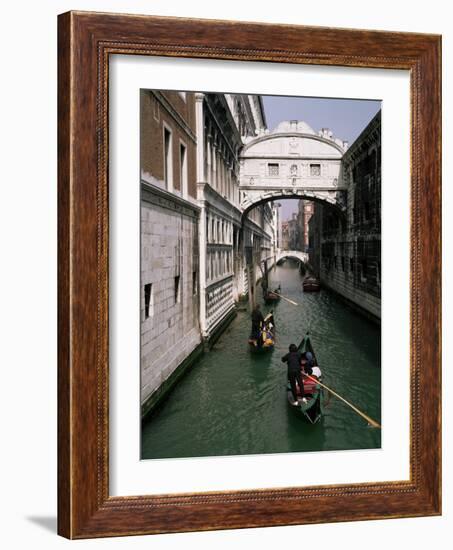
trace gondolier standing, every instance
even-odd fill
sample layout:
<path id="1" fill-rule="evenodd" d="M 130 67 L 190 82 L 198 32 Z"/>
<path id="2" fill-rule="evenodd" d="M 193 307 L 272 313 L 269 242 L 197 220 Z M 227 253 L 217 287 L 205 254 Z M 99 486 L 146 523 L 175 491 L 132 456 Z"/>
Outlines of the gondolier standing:
<path id="1" fill-rule="evenodd" d="M 262 313 L 261 313 L 259 304 L 257 304 L 252 312 L 251 317 L 252 322 L 251 335 L 251 339 L 256 339 L 259 343 L 261 340 L 261 330 L 264 319 Z"/>
<path id="2" fill-rule="evenodd" d="M 286 362 L 288 366 L 288 370 L 287 372 L 292 394 L 294 400 L 292 404 L 298 406 L 297 387 L 298 384 L 302 400 L 305 404 L 306 400 L 304 393 L 304 388 L 301 371 L 301 362 L 302 356 L 294 343 L 289 346 L 289 353 L 282 357 L 282 362 Z"/>

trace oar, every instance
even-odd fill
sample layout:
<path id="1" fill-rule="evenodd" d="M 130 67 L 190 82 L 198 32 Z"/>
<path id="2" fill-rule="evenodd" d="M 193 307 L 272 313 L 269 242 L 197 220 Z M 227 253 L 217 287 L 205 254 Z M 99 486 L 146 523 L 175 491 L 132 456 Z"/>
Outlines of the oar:
<path id="1" fill-rule="evenodd" d="M 270 292 L 282 298 L 287 301 L 293 305 L 297 305 L 296 306 L 300 305 L 300 304 L 288 298 L 277 292 L 273 290 Z"/>
<path id="2" fill-rule="evenodd" d="M 324 388 L 346 404 L 354 410 L 358 414 L 364 418 L 372 427 L 377 428 L 381 428 L 381 425 L 364 413 L 357 408 L 337 393 L 318 380 L 314 378 L 307 374 L 304 374 L 307 378 Z"/>

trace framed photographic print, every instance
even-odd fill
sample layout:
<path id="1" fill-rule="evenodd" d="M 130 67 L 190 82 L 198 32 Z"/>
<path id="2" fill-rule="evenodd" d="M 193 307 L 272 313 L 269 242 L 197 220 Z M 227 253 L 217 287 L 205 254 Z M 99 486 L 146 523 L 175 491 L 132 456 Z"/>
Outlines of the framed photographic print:
<path id="1" fill-rule="evenodd" d="M 441 514 L 440 475 L 440 348 L 440 37 L 431 35 L 139 16 L 72 12 L 59 16 L 59 534 L 79 538 L 432 515 Z"/>

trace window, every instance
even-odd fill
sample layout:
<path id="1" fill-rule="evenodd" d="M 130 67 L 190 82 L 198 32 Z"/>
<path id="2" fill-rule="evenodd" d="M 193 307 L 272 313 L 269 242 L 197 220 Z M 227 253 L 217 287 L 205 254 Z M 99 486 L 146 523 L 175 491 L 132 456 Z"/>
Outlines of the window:
<path id="1" fill-rule="evenodd" d="M 149 318 L 153 313 L 152 289 L 152 283 L 144 284 L 145 309 L 145 319 Z"/>
<path id="2" fill-rule="evenodd" d="M 361 261 L 360 266 L 361 264 L 361 271 L 360 275 L 361 279 L 361 282 L 366 282 L 367 280 L 367 270 L 368 272 L 367 259 L 365 258 L 364 257 Z"/>
<path id="3" fill-rule="evenodd" d="M 180 301 L 180 277 L 179 275 L 174 277 L 174 297 L 175 303 L 179 303 Z"/>
<path id="4" fill-rule="evenodd" d="M 364 204 L 364 218 L 365 220 L 369 220 L 370 218 L 370 203 L 367 201 L 365 201 Z"/>
<path id="5" fill-rule="evenodd" d="M 160 117 L 160 111 L 159 104 L 158 100 L 154 97 L 153 104 L 153 115 L 155 120 L 158 121 L 159 121 Z"/>
<path id="6" fill-rule="evenodd" d="M 187 161 L 186 146 L 181 143 L 180 146 L 180 187 L 183 197 L 187 197 L 188 190 L 187 189 Z"/>
<path id="7" fill-rule="evenodd" d="M 172 190 L 172 161 L 171 132 L 166 128 L 164 128 L 164 176 L 165 188 L 168 190 Z"/>
<path id="8" fill-rule="evenodd" d="M 198 287 L 197 272 L 195 271 L 193 271 L 193 280 L 192 278 L 193 286 L 193 296 L 196 296 L 198 293 Z"/>
<path id="9" fill-rule="evenodd" d="M 318 177 L 321 176 L 321 165 L 319 164 L 310 164 L 310 176 L 314 177 Z"/>
<path id="10" fill-rule="evenodd" d="M 352 257 L 350 257 L 350 271 L 353 272 L 354 270 L 354 258 Z"/>
<path id="11" fill-rule="evenodd" d="M 277 163 L 269 163 L 268 166 L 268 175 L 271 176 L 278 176 L 279 174 L 279 164 Z"/>

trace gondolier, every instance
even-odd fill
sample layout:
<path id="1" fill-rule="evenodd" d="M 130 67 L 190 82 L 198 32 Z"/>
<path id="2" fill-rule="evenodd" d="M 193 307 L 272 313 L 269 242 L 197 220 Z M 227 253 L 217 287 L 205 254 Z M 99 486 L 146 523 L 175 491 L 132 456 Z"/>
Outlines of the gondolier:
<path id="1" fill-rule="evenodd" d="M 261 313 L 259 304 L 257 304 L 252 312 L 251 317 L 252 322 L 251 333 L 251 338 L 255 339 L 259 339 L 261 332 L 262 325 L 264 321 L 263 315 Z"/>
<path id="2" fill-rule="evenodd" d="M 320 384 L 321 373 L 311 341 L 308 332 L 296 349 L 301 359 L 300 364 L 300 370 L 303 387 L 303 395 L 301 391 L 301 398 L 296 404 L 294 401 L 293 386 L 288 382 L 287 391 L 288 402 L 292 405 L 296 405 L 295 409 L 301 413 L 312 425 L 320 420 L 323 414 L 323 394 Z M 308 375 L 309 370 L 314 376 Z"/>
<path id="3" fill-rule="evenodd" d="M 302 380 L 301 363 L 302 356 L 294 343 L 289 346 L 289 353 L 282 357 L 282 362 L 286 362 L 288 366 L 288 370 L 287 372 L 293 398 L 293 405 L 296 406 L 299 404 L 297 386 L 298 386 L 302 402 L 307 403 L 304 394 L 304 385 Z"/>

